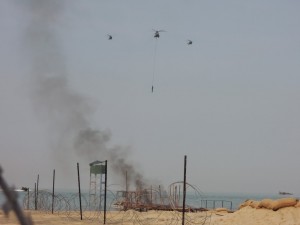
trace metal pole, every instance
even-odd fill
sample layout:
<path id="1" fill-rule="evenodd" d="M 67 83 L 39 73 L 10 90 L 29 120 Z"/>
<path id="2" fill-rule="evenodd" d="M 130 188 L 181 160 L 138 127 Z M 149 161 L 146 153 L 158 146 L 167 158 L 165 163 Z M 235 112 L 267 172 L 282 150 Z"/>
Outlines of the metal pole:
<path id="1" fill-rule="evenodd" d="M 152 186 L 151 184 L 151 189 L 149 190 L 151 190 L 150 194 L 151 198 L 150 196 L 151 203 L 151 207 L 152 205 L 152 201 L 153 203 L 152 196 Z"/>
<path id="2" fill-rule="evenodd" d="M 77 167 L 78 181 L 79 196 L 80 210 L 80 217 L 82 221 L 82 209 L 81 200 L 81 196 L 80 181 L 80 177 L 79 168 L 79 164 L 77 161 Z"/>
<path id="3" fill-rule="evenodd" d="M 184 184 L 183 189 L 183 204 L 182 219 L 182 225 L 186 224 L 185 223 L 185 208 L 186 192 L 186 165 L 187 157 L 185 154 L 184 159 L 184 181 L 183 186 Z"/>
<path id="4" fill-rule="evenodd" d="M 30 199 L 29 194 L 29 188 L 28 186 L 27 193 L 27 201 L 28 199 L 27 206 L 28 211 L 29 209 L 29 203 Z"/>
<path id="5" fill-rule="evenodd" d="M 164 201 L 162 201 L 161 194 L 161 186 L 159 184 L 159 201 L 162 202 L 163 202 L 164 205 Z M 171 186 L 170 189 L 171 191 Z"/>
<path id="6" fill-rule="evenodd" d="M 34 194 L 35 198 L 35 210 L 37 210 L 37 189 L 36 191 L 37 187 L 36 183 L 35 182 L 35 187 L 34 191 L 35 195 Z"/>
<path id="7" fill-rule="evenodd" d="M 37 196 L 36 199 L 36 206 L 38 210 L 38 198 L 39 184 L 39 173 L 37 177 L 37 182 L 36 195 Z"/>
<path id="8" fill-rule="evenodd" d="M 55 181 L 55 168 L 53 171 L 53 181 L 52 196 L 52 215 L 54 211 L 54 195 Z"/>
<path id="9" fill-rule="evenodd" d="M 174 190 L 174 195 L 175 207 L 178 207 L 179 204 L 177 196 L 177 185 L 175 185 Z"/>
<path id="10" fill-rule="evenodd" d="M 126 188 L 126 192 L 128 192 L 128 175 L 126 170 L 125 175 L 125 183 L 126 187 L 124 188 Z"/>
<path id="11" fill-rule="evenodd" d="M 125 210 L 127 210 L 128 206 L 128 177 L 127 170 L 125 175 L 126 177 L 125 178 L 126 192 L 126 196 L 125 199 L 126 197 L 125 206 Z"/>
<path id="12" fill-rule="evenodd" d="M 182 186 L 177 187 L 179 188 L 178 194 L 179 192 L 178 199 L 178 203 L 179 205 L 180 197 L 180 193 L 181 195 L 180 191 L 180 187 Z"/>
<path id="13" fill-rule="evenodd" d="M 106 224 L 106 205 L 107 191 L 107 160 L 105 160 L 105 186 L 104 201 L 104 224 Z"/>

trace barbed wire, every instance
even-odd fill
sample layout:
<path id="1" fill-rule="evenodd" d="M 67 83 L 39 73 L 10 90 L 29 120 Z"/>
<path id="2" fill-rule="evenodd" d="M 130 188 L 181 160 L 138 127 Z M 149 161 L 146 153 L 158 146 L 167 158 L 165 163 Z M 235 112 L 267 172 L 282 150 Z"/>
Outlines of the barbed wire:
<path id="1" fill-rule="evenodd" d="M 115 192 L 108 190 L 109 199 L 107 202 L 106 220 L 108 224 L 135 224 L 146 225 L 157 224 L 163 220 L 165 224 L 181 224 L 182 218 L 181 204 L 182 196 L 179 195 L 178 189 L 181 189 L 183 182 L 176 182 L 169 185 L 168 192 L 164 191 L 163 193 L 157 188 L 146 189 L 135 196 L 137 199 L 141 199 L 142 204 L 137 208 L 130 208 L 126 209 L 122 208 L 115 208 L 115 204 L 119 201 L 118 197 Z M 63 193 L 55 194 L 53 200 L 52 200 L 52 193 L 47 190 L 39 190 L 37 199 L 35 199 L 35 193 L 31 192 L 23 197 L 23 209 L 34 210 L 36 205 L 37 212 L 50 214 L 52 211 L 52 201 L 53 201 L 53 214 L 63 217 L 69 220 L 80 220 L 80 212 L 79 197 L 78 193 Z M 207 211 L 201 210 L 201 191 L 193 185 L 187 184 L 187 189 L 191 195 L 192 192 L 193 205 L 187 205 L 187 209 L 185 219 L 185 224 L 190 225 L 207 224 L 211 216 Z M 91 207 L 89 200 L 89 194 L 87 193 L 81 195 L 82 211 L 83 219 L 92 222 L 103 222 L 103 210 L 100 206 L 103 206 L 103 199 L 98 198 L 98 202 L 94 203 L 99 207 L 95 208 Z M 155 206 L 169 206 L 169 208 L 160 208 Z M 151 194 L 151 204 L 148 202 Z M 176 188 L 178 193 L 173 193 Z M 151 207 L 147 208 L 147 202 Z"/>

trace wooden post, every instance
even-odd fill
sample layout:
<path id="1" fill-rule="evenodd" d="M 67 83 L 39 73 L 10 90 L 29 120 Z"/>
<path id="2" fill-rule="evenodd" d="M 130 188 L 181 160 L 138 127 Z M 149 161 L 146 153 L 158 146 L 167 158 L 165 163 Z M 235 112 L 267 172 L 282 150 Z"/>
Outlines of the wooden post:
<path id="1" fill-rule="evenodd" d="M 80 211 L 80 217 L 82 221 L 82 210 L 81 199 L 81 195 L 80 180 L 79 165 L 78 161 L 77 163 L 77 168 L 78 182 L 79 196 Z"/>
<path id="2" fill-rule="evenodd" d="M 54 195 L 55 181 L 55 168 L 53 171 L 53 181 L 52 196 L 52 215 L 54 211 Z"/>
<path id="3" fill-rule="evenodd" d="M 186 224 L 185 223 L 185 208 L 186 192 L 186 165 L 187 157 L 185 154 L 184 161 L 184 176 L 183 191 L 183 203 L 182 218 L 182 225 Z"/>

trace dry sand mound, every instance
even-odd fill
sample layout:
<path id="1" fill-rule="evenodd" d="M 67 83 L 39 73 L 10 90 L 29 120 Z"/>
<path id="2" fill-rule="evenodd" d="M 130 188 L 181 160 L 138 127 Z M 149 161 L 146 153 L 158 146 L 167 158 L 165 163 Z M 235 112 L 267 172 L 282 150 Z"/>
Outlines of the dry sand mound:
<path id="1" fill-rule="evenodd" d="M 239 206 L 239 210 L 231 214 L 228 214 L 218 218 L 217 216 L 213 217 L 211 225 L 278 225 L 300 225 L 300 204 L 298 199 L 292 198 L 283 198 L 275 200 L 269 199 L 264 199 L 260 201 L 251 200 L 247 200 Z"/>
<path id="2" fill-rule="evenodd" d="M 251 206 L 247 206 L 233 213 L 224 215 L 225 216 L 219 217 L 215 216 L 212 218 L 211 225 L 300 225 L 300 208 L 292 207 L 288 207 L 282 208 L 276 211 L 271 210 L 263 208 L 259 209 L 252 208 Z"/>
<path id="3" fill-rule="evenodd" d="M 296 206 L 294 207 L 299 207 L 298 199 L 294 198 L 283 198 L 281 199 L 274 200 L 272 199 L 264 199 L 259 202 L 259 201 L 250 200 L 246 200 L 245 202 L 240 205 L 239 209 L 241 209 L 247 206 L 258 209 L 259 208 L 263 208 L 273 210 L 275 211 L 282 208 L 287 207 Z"/>

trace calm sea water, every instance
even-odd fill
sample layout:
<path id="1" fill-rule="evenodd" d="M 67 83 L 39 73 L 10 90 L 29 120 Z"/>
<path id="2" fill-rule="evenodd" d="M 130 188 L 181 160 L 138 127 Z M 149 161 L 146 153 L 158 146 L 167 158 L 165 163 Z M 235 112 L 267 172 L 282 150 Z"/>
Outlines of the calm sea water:
<path id="1" fill-rule="evenodd" d="M 261 200 L 267 198 L 272 199 L 276 199 L 281 198 L 283 197 L 277 194 L 259 194 L 239 193 L 240 194 L 234 193 L 205 193 L 202 197 L 202 207 L 209 208 L 223 208 L 223 207 L 234 210 L 238 209 L 239 205 L 248 199 L 257 200 Z"/>
<path id="2" fill-rule="evenodd" d="M 238 208 L 241 203 L 248 199 L 259 200 L 266 198 L 275 199 L 286 197 L 281 195 L 275 194 L 248 194 L 244 193 L 240 194 L 232 193 L 206 193 L 199 195 L 195 195 L 192 193 L 187 193 L 186 200 L 186 204 L 196 207 L 202 207 L 211 209 L 214 208 L 218 208 L 223 207 L 234 210 Z M 73 198 L 72 202 L 73 201 L 79 201 L 73 199 L 77 199 L 77 194 L 74 192 L 69 192 L 63 191 L 55 194 L 62 194 L 60 195 L 67 199 Z M 21 207 L 23 207 L 23 203 L 26 206 L 23 202 L 27 197 L 27 193 L 23 192 L 18 192 L 18 201 Z M 6 200 L 4 193 L 0 191 L 0 205 L 2 205 Z M 88 197 L 88 193 L 83 193 L 84 197 L 83 204 L 87 201 Z M 112 200 L 113 196 L 113 193 L 108 193 L 108 202 Z M 298 195 L 292 195 L 292 197 L 300 198 Z M 47 198 L 51 199 L 51 195 Z M 75 204 L 79 205 L 78 203 Z"/>

